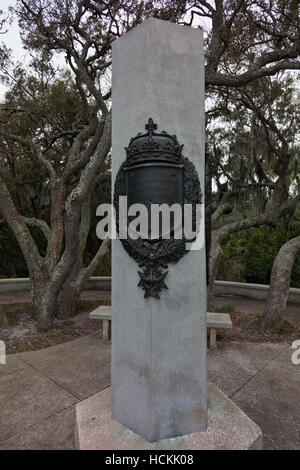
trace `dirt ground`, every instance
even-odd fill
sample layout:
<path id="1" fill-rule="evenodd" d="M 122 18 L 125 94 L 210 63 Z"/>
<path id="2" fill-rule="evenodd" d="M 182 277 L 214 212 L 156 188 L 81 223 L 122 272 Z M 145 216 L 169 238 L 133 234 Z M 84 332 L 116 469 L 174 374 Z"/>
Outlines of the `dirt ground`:
<path id="1" fill-rule="evenodd" d="M 258 342 L 283 343 L 290 343 L 300 338 L 300 328 L 294 324 L 286 320 L 283 323 L 281 331 L 278 333 L 272 333 L 260 330 L 260 321 L 261 315 L 248 313 L 232 312 L 230 315 L 232 322 L 232 329 L 217 330 L 217 337 L 226 341 L 235 341 Z"/>
<path id="2" fill-rule="evenodd" d="M 0 319 L 0 339 L 5 341 L 8 354 L 41 349 L 68 341 L 102 329 L 102 322 L 98 320 L 91 320 L 87 314 L 98 306 L 110 304 L 110 292 L 92 291 L 83 291 L 75 316 L 67 320 L 56 320 L 53 329 L 47 332 L 38 332 L 36 322 L 32 319 L 30 302 L 27 293 L 11 293 L 0 296 L 0 302 L 1 308 L 5 315 L 4 321 Z M 282 330 L 278 335 L 260 331 L 259 322 L 264 303 L 243 298 L 233 297 L 216 297 L 217 311 L 230 314 L 233 326 L 232 330 L 217 330 L 218 338 L 226 342 L 231 341 L 289 343 L 300 338 L 300 310 L 299 306 L 288 305 L 287 314 Z"/>
<path id="3" fill-rule="evenodd" d="M 46 332 L 39 332 L 37 329 L 37 323 L 32 317 L 31 306 L 30 302 L 7 304 L 2 304 L 1 309 L 4 314 L 5 318 L 0 325 L 0 339 L 4 341 L 6 345 L 6 350 L 8 354 L 20 352 L 36 350 L 59 344 L 86 335 L 102 328 L 102 321 L 89 319 L 88 313 L 100 305 L 106 305 L 110 303 L 109 299 L 102 298 L 97 300 L 80 300 L 77 310 L 76 315 L 66 320 L 55 320 L 54 328 Z"/>

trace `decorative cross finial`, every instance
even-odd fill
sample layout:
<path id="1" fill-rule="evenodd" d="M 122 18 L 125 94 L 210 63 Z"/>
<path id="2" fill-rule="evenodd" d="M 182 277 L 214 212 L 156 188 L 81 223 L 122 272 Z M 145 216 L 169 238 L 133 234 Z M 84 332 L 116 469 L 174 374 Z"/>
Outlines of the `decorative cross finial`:
<path id="1" fill-rule="evenodd" d="M 148 122 L 145 126 L 145 129 L 149 132 L 149 136 L 153 136 L 152 135 L 155 129 L 157 129 L 157 124 L 155 123 L 154 122 L 152 118 L 150 118 L 149 117 Z"/>

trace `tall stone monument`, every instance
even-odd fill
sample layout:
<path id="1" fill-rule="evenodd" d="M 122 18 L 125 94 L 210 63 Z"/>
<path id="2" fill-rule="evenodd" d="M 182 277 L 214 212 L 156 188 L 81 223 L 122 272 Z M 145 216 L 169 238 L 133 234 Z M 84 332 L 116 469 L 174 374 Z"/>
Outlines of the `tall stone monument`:
<path id="1" fill-rule="evenodd" d="M 151 256 L 142 257 L 141 248 L 113 239 L 112 256 L 112 359 L 111 392 L 108 388 L 76 406 L 76 447 L 82 449 L 176 449 L 248 448 L 259 441 L 261 432 L 253 422 L 213 385 L 209 385 L 209 415 L 208 411 L 206 360 L 207 335 L 206 322 L 206 267 L 205 244 L 181 256 L 166 256 L 167 265 L 152 263 Z M 189 182 L 197 183 L 197 198 L 204 202 L 205 121 L 204 110 L 204 64 L 202 31 L 151 18 L 114 42 L 112 49 L 112 185 L 115 199 L 125 191 L 135 202 L 141 202 L 145 193 L 146 203 L 152 202 L 151 194 L 158 198 L 182 201 L 182 197 L 188 200 Z M 175 180 L 178 187 L 167 192 L 162 189 L 173 184 Z M 232 425 L 238 433 L 232 438 Z M 200 225 L 204 229 L 205 220 L 201 218 Z M 160 244 L 153 256 L 161 249 Z M 150 243 L 149 252 L 154 249 Z"/>
<path id="2" fill-rule="evenodd" d="M 127 253 L 119 240 L 114 240 L 112 254 L 112 417 L 133 431 L 151 441 L 205 430 L 207 417 L 206 340 L 206 266 L 205 248 L 187 253 L 177 264 L 169 263 L 166 283 L 168 287 L 161 292 L 159 299 L 151 297 L 144 298 L 143 292 L 138 286 L 137 264 Z M 112 52 L 113 125 L 112 164 L 113 181 L 126 156 L 124 149 L 138 132 L 145 132 L 144 127 L 150 116 L 158 125 L 157 133 L 163 130 L 177 137 L 179 143 L 184 145 L 182 153 L 194 164 L 199 176 L 201 191 L 204 199 L 204 153 L 205 149 L 204 74 L 203 40 L 202 31 L 151 18 L 113 43 Z M 171 184 L 171 176 L 166 184 Z"/>

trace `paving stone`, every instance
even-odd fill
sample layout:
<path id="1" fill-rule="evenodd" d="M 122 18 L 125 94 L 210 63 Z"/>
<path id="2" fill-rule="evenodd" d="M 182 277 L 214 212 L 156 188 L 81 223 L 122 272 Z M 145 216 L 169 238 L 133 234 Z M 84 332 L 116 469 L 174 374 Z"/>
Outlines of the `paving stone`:
<path id="1" fill-rule="evenodd" d="M 275 362 L 280 364 L 282 368 L 292 369 L 291 370 L 291 372 L 299 376 L 300 372 L 300 364 L 293 364 L 292 359 L 292 355 L 296 350 L 291 347 L 291 343 L 285 347 L 280 355 L 274 360 Z M 298 353 L 298 357 L 300 357 L 299 355 Z"/>
<path id="2" fill-rule="evenodd" d="M 38 363 L 35 367 L 44 375 L 54 380 L 57 384 L 61 386 L 77 397 L 83 399 L 107 387 L 110 383 L 110 344 L 99 339 L 95 345 L 92 337 L 90 342 L 82 343 L 80 348 L 77 348 L 48 360 L 47 361 Z"/>
<path id="3" fill-rule="evenodd" d="M 0 377 L 2 376 L 11 374 L 16 372 L 17 371 L 30 367 L 30 366 L 16 356 L 17 355 L 6 355 L 6 364 L 0 364 Z"/>
<path id="4" fill-rule="evenodd" d="M 7 356 L 7 365 L 0 367 L 0 449 L 68 449 L 73 447 L 74 424 L 71 406 L 78 401 L 72 394 L 84 398 L 106 387 L 110 381 L 110 344 L 105 343 L 94 334 L 73 341 L 39 351 Z M 210 379 L 224 391 L 263 431 L 265 449 L 300 449 L 300 365 L 296 366 L 291 363 L 291 355 L 294 350 L 287 344 L 220 342 L 218 351 L 208 351 L 208 370 Z M 26 361 L 31 362 L 39 371 L 35 370 L 20 359 L 27 354 Z"/>
<path id="5" fill-rule="evenodd" d="M 290 369 L 282 368 L 280 363 L 272 361 L 247 384 L 243 389 L 239 391 L 232 397 L 236 403 L 247 399 L 247 405 L 248 409 L 256 408 L 275 416 L 281 416 L 285 419 L 290 419 L 292 420 L 298 417 L 300 426 L 300 376 L 292 373 Z M 295 404 L 299 405 L 295 409 Z"/>
<path id="6" fill-rule="evenodd" d="M 241 387 L 245 384 L 260 370 L 271 360 L 278 356 L 282 350 L 286 347 L 278 344 L 253 343 L 225 342 L 218 345 L 218 349 L 213 351 L 208 351 L 208 376 L 209 380 L 217 385 L 224 393 L 230 397 Z"/>
<path id="7" fill-rule="evenodd" d="M 78 401 L 75 397 L 32 368 L 26 368 L 13 374 L 4 375 L 0 377 L 0 401 L 1 405 L 0 422 L 0 442 L 38 422 L 52 414 L 62 410 Z"/>
<path id="8" fill-rule="evenodd" d="M 261 428 L 265 437 L 264 447 L 278 449 L 300 449 L 300 375 L 295 373 L 292 367 L 282 367 L 282 362 L 275 360 L 269 364 L 232 397 L 233 401 L 244 410 L 246 414 L 258 424 Z"/>
<path id="9" fill-rule="evenodd" d="M 68 353 L 71 351 L 79 350 L 88 346 L 89 347 L 92 345 L 97 345 L 102 337 L 102 331 L 97 331 L 97 332 L 57 345 L 53 346 L 43 349 L 35 351 L 30 351 L 17 354 L 18 357 L 23 360 L 27 363 L 33 366 L 49 361 L 61 358 L 64 353 Z"/>
<path id="10" fill-rule="evenodd" d="M 0 443 L 0 450 L 72 450 L 74 447 L 74 433 L 75 411 L 73 406 L 47 418 L 35 425 L 31 426 L 18 434 Z"/>

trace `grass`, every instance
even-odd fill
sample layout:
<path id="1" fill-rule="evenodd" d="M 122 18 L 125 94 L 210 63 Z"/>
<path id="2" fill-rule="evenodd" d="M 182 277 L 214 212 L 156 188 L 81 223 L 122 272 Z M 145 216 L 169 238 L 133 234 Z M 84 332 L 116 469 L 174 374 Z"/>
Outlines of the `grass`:
<path id="1" fill-rule="evenodd" d="M 228 314 L 236 312 L 235 311 L 235 307 L 233 305 L 229 304 L 226 304 L 216 308 L 216 312 L 221 313 L 228 313 Z"/>

